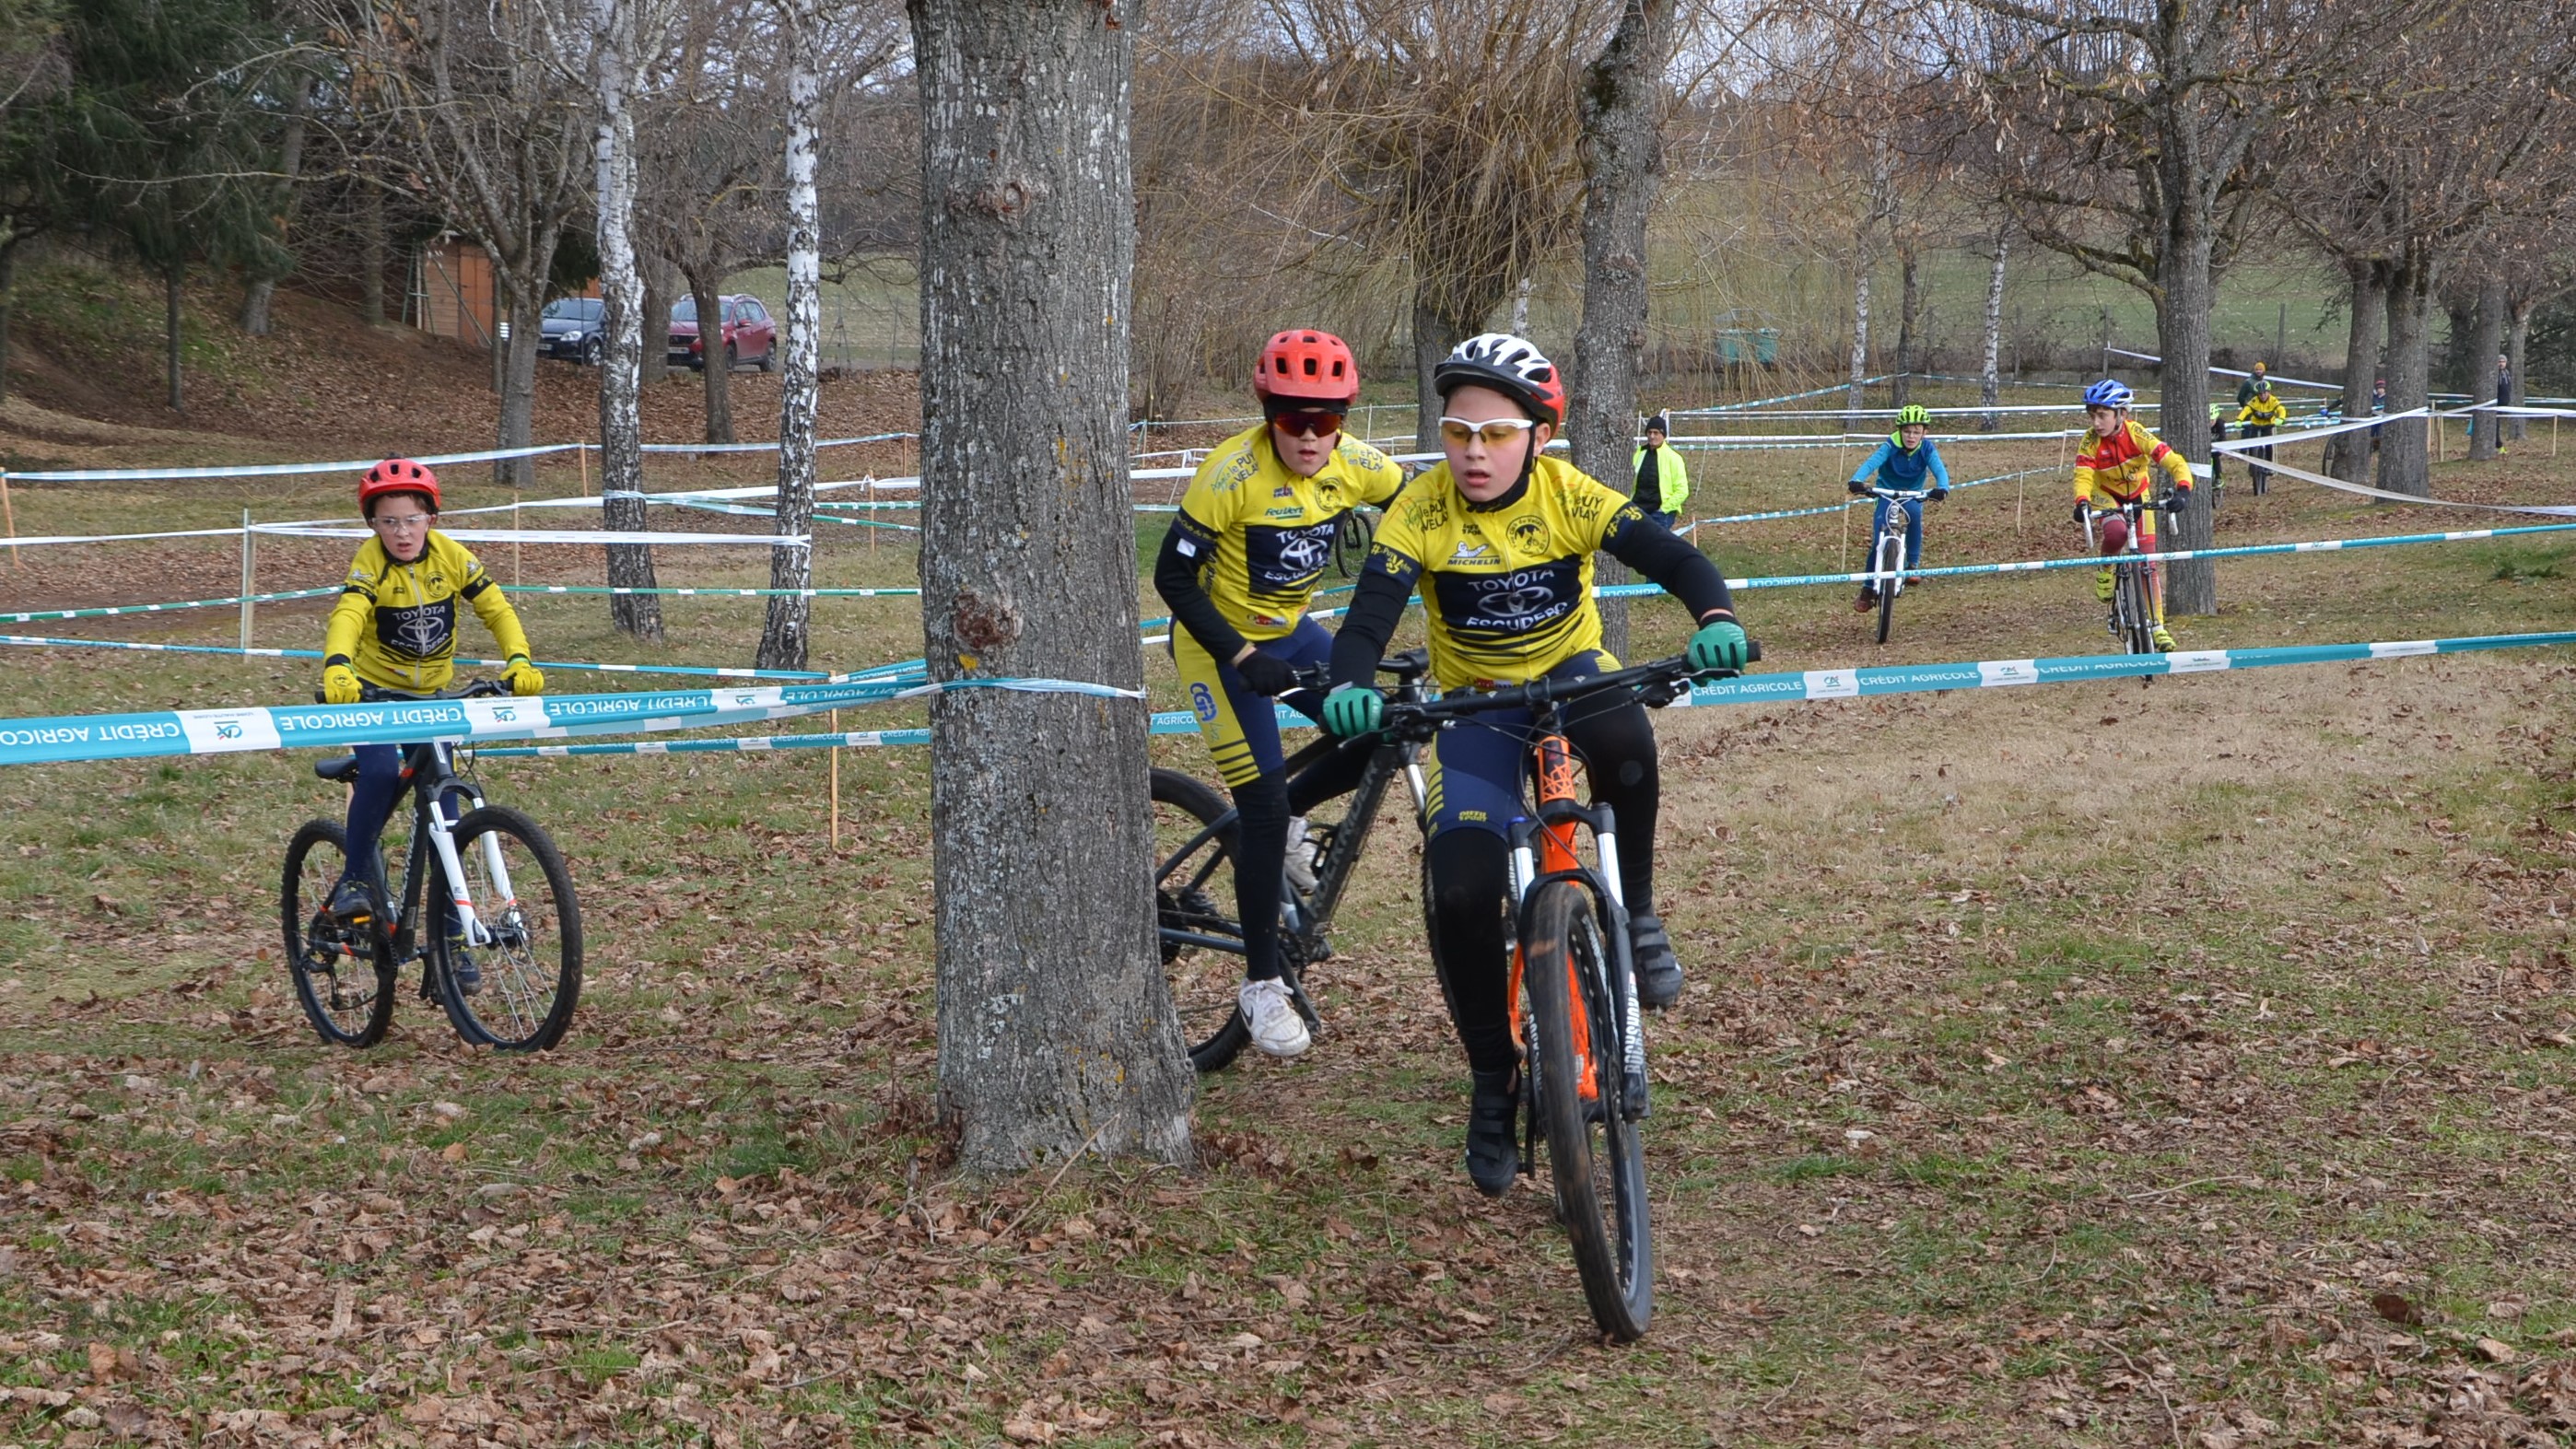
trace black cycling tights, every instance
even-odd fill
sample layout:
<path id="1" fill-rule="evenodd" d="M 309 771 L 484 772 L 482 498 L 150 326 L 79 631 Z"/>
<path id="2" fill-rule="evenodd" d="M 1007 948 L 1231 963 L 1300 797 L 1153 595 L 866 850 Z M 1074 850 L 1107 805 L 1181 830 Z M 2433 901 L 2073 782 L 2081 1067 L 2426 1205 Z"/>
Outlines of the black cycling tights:
<path id="1" fill-rule="evenodd" d="M 1279 772 L 1266 772 L 1232 791 L 1239 822 L 1235 867 L 1237 901 L 1246 951 L 1246 979 L 1251 980 L 1273 979 L 1281 974 L 1277 945 L 1289 809 L 1287 788 Z"/>
<path id="2" fill-rule="evenodd" d="M 1476 827 L 1459 827 L 1435 836 L 1426 850 L 1432 900 L 1431 944 L 1436 968 L 1470 1067 L 1479 1071 L 1506 1071 L 1517 1060 L 1509 1024 L 1509 962 L 1507 921 L 1508 847 L 1501 835 Z M 1588 767 L 1594 801 L 1613 808 L 1617 830 L 1622 894 L 1631 917 L 1654 914 L 1652 876 L 1659 789 L 1654 738 L 1644 708 L 1632 699 L 1614 696 L 1605 707 L 1596 696 L 1567 709 L 1567 737 Z"/>

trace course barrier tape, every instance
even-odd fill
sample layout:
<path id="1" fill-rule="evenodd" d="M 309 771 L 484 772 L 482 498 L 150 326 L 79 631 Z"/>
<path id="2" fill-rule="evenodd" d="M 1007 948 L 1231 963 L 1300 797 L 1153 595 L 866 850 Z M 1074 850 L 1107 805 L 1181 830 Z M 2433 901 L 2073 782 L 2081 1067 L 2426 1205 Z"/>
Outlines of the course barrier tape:
<path id="1" fill-rule="evenodd" d="M 833 710 L 968 688 L 1142 701 L 1143 691 L 1066 679 L 966 679 L 916 687 L 900 680 L 857 680 L 838 683 L 588 695 L 405 701 L 338 706 L 248 706 L 225 709 L 0 719 L 0 765 L 67 762 L 430 741 L 470 742 L 694 729 L 795 718 Z"/>
<path id="2" fill-rule="evenodd" d="M 58 482 L 89 482 L 269 477 L 364 471 L 383 459 L 373 458 L 348 461 L 189 467 L 9 471 L 11 481 Z M 596 453 L 602 450 L 597 443 L 573 442 L 422 456 L 413 460 L 434 467 L 581 452 Z M 683 455 L 761 452 L 776 452 L 778 442 L 723 444 L 641 444 L 641 453 Z M 815 440 L 817 450 L 917 438 L 915 433 L 892 432 L 871 435 Z"/>
<path id="3" fill-rule="evenodd" d="M 2576 522 L 2501 528 L 2237 546 L 2195 550 L 2178 550 L 2120 556 L 2120 561 L 2161 562 L 2336 552 L 2388 546 L 2475 541 L 2576 530 Z M 2108 561 L 2094 554 L 2063 558 L 1903 569 L 1908 579 L 1986 575 L 2053 570 L 2108 567 Z M 1728 578 L 1729 589 L 1751 589 L 1876 582 L 1891 576 L 1875 571 Z M 1661 586 L 1650 584 L 1596 586 L 1596 597 L 1631 597 L 1661 594 Z"/>
<path id="4" fill-rule="evenodd" d="M 2506 649 L 2576 645 L 2576 631 L 2457 638 L 2174 652 L 2169 654 L 2078 656 L 1769 673 L 1696 684 L 1675 706 L 1757 705 L 2217 672 L 2269 667 L 2366 662 Z M 930 742 L 927 729 L 672 742 L 629 741 L 567 746 L 510 747 L 478 750 L 478 757 L 628 755 L 703 752 L 753 753 L 808 748 L 920 745 Z M 1200 724 L 1194 711 L 1154 712 L 1149 729 L 1155 734 L 1196 733 Z M 1282 728 L 1313 728 L 1313 722 L 1284 704 L 1274 706 Z M 0 723 L 0 750 L 5 750 L 7 723 Z"/>
<path id="5" fill-rule="evenodd" d="M 2277 385 L 2301 387 L 2340 394 L 2345 390 L 2342 385 L 2305 380 L 2270 374 L 2267 379 Z M 2161 356 L 2118 348 L 2105 348 L 2110 355 L 2131 358 L 2161 365 Z M 2252 375 L 2249 371 L 2209 365 L 2207 373 L 2247 379 Z"/>
<path id="6" fill-rule="evenodd" d="M 2557 517 L 2576 517 L 2576 505 L 2494 504 L 2442 499 L 2402 493 L 2336 479 L 2273 460 L 2249 460 L 2249 464 L 2325 488 L 2386 502 Z M 2384 416 L 2352 420 L 2330 426 L 2305 430 L 2297 437 L 2303 441 L 2430 415 L 2429 408 L 2417 408 Z M 2282 440 L 2278 437 L 2213 444 L 2213 451 L 2242 456 L 2248 449 L 2268 446 Z"/>
<path id="7" fill-rule="evenodd" d="M 1698 408 L 1669 410 L 1667 415 L 1675 417 L 1721 413 L 1765 407 L 1777 403 L 1847 391 L 1851 384 L 1846 381 L 1822 387 L 1762 399 L 1714 405 Z M 1881 374 L 1862 379 L 1861 386 L 1875 385 L 1891 380 L 1896 374 Z"/>
<path id="8" fill-rule="evenodd" d="M 55 648 L 91 648 L 138 652 L 179 653 L 287 659 L 323 659 L 324 651 L 307 649 L 180 644 L 133 641 L 77 639 L 0 634 L 0 646 Z M 534 662 L 539 670 L 552 670 L 828 682 L 849 677 L 822 671 L 789 671 L 707 666 L 622 664 L 548 660 Z M 461 667 L 506 667 L 508 660 L 458 656 L 451 662 Z"/>
<path id="9" fill-rule="evenodd" d="M 1705 526 L 1820 515 L 1840 512 L 1855 506 L 1875 503 L 1874 496 L 1847 497 L 1841 502 L 1815 507 L 1716 517 L 1696 520 L 1680 526 L 1679 531 L 1687 532 Z M 1950 484 L 1952 491 L 2039 474 L 2066 471 L 2062 466 L 2051 464 Z"/>
<path id="10" fill-rule="evenodd" d="M 503 585 L 504 593 L 515 594 L 598 595 L 602 596 L 641 595 L 740 597 L 918 597 L 921 591 L 917 587 L 780 589 L 774 588 L 586 586 L 568 585 Z"/>
<path id="11" fill-rule="evenodd" d="M 724 545 L 770 547 L 802 547 L 810 545 L 809 535 L 723 534 L 653 531 L 501 529 L 439 529 L 439 533 L 458 542 L 589 545 Z M 353 527 L 289 524 L 254 524 L 249 531 L 259 535 L 348 539 L 372 538 L 371 530 Z"/>
<path id="12" fill-rule="evenodd" d="M 67 620 L 167 612 L 217 607 L 232 607 L 247 603 L 260 603 L 299 600 L 342 593 L 342 586 L 334 585 L 329 587 L 185 601 L 0 613 L 0 622 L 28 623 L 43 620 Z"/>

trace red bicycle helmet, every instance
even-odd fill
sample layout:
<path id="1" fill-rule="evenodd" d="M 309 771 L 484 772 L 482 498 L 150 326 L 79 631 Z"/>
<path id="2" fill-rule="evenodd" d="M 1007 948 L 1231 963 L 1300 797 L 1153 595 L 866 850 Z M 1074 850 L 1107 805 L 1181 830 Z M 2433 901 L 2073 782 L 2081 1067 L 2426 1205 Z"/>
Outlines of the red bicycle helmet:
<path id="1" fill-rule="evenodd" d="M 1346 411 L 1356 400 L 1359 390 L 1359 370 L 1354 356 L 1344 340 L 1327 332 L 1293 329 L 1275 334 L 1262 348 L 1253 383 L 1257 397 L 1328 404 Z"/>
<path id="2" fill-rule="evenodd" d="M 440 511 L 441 500 L 436 477 L 428 467 L 410 459 L 389 458 L 371 467 L 363 477 L 359 491 L 359 499 L 362 515 L 368 514 L 373 500 L 388 493 L 414 492 L 426 495 L 432 512 Z"/>
<path id="3" fill-rule="evenodd" d="M 1555 427 L 1562 426 L 1566 396 L 1561 373 L 1531 342 L 1511 334 L 1487 333 L 1465 340 L 1433 369 L 1434 390 L 1445 400 L 1460 386 L 1477 385 L 1493 388 L 1516 401 L 1534 420 Z"/>

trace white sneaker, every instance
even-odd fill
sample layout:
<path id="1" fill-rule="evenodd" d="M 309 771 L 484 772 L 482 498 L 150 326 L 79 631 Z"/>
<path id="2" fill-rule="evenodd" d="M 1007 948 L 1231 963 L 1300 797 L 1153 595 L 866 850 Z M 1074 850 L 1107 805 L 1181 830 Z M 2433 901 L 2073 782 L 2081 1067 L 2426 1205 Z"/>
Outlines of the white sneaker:
<path id="1" fill-rule="evenodd" d="M 1317 858 L 1314 844 L 1308 837 L 1308 823 L 1306 817 L 1293 817 L 1288 823 L 1287 846 L 1284 873 L 1291 885 L 1301 893 L 1312 893 L 1318 882 L 1314 867 Z"/>
<path id="2" fill-rule="evenodd" d="M 1239 992 L 1239 1009 L 1248 1027 L 1253 1045 L 1266 1054 L 1282 1058 L 1302 1055 L 1312 1043 L 1308 1028 L 1296 1009 L 1283 979 L 1247 980 Z"/>

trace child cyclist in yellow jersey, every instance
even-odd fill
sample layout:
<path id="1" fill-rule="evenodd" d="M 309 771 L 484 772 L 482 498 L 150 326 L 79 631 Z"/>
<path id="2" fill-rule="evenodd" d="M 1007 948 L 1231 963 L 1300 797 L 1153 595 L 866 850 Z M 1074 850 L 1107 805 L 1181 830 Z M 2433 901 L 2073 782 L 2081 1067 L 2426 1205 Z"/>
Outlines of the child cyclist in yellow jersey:
<path id="1" fill-rule="evenodd" d="M 436 530 L 440 491 L 432 470 L 412 460 L 390 459 L 371 467 L 361 482 L 358 501 L 373 537 L 361 545 L 327 623 L 322 692 L 327 704 L 359 703 L 363 684 L 423 696 L 445 687 L 452 679 L 456 640 L 456 601 L 461 598 L 472 607 L 507 657 L 504 676 L 515 696 L 541 694 L 544 676 L 530 662 L 530 645 L 510 603 L 470 550 Z M 375 843 L 403 791 L 402 763 L 407 746 L 382 744 L 356 746 L 358 767 L 346 819 L 350 856 L 330 906 L 333 915 L 350 922 L 377 914 L 386 884 L 376 876 Z M 470 964 L 459 972 L 459 985 L 470 991 L 480 986 Z"/>
<path id="2" fill-rule="evenodd" d="M 1241 830 L 1234 872 L 1247 959 L 1238 1006 L 1255 1047 L 1272 1056 L 1296 1056 L 1311 1040 L 1282 978 L 1277 944 L 1282 880 L 1293 819 L 1305 808 L 1354 783 L 1310 778 L 1292 809 L 1273 697 L 1315 717 L 1321 696 L 1293 687 L 1296 669 L 1325 661 L 1331 638 L 1305 613 L 1346 514 L 1358 504 L 1386 505 L 1403 486 L 1402 471 L 1378 449 L 1342 434 L 1343 421 L 1358 398 L 1359 370 L 1347 344 L 1330 333 L 1295 329 L 1272 336 L 1261 353 L 1253 384 L 1265 421 L 1219 445 L 1196 472 L 1165 540 L 1155 571 L 1155 583 L 1174 619 L 1172 651 L 1205 742 L 1236 802 Z"/>
<path id="3" fill-rule="evenodd" d="M 1607 551 L 1676 596 L 1697 623 L 1687 653 L 1697 669 L 1741 668 L 1748 649 L 1719 569 L 1693 545 L 1653 520 L 1633 500 L 1541 451 L 1562 421 L 1566 393 L 1557 370 L 1531 343 L 1512 335 L 1487 333 L 1464 342 L 1434 369 L 1445 460 L 1411 482 L 1382 523 L 1331 656 L 1335 689 L 1324 704 L 1326 728 L 1345 739 L 1374 732 L 1384 712 L 1374 673 L 1410 594 L 1418 584 L 1428 612 L 1432 671 L 1444 691 L 1584 676 L 1620 667 L 1605 651 L 1593 585 L 1595 550 Z M 1506 833 L 1520 806 L 1529 714 L 1498 711 L 1441 734 L 1435 749 L 1427 859 L 1434 958 L 1474 1080 L 1466 1153 L 1469 1176 L 1488 1195 L 1506 1191 L 1518 1167 L 1512 1136 L 1517 1056 L 1509 1027 Z M 1617 813 L 1622 896 L 1627 903 L 1640 1002 L 1653 1008 L 1677 998 L 1683 975 L 1667 932 L 1654 913 L 1653 866 L 1659 787 L 1655 739 L 1644 709 L 1632 695 L 1613 691 L 1567 707 L 1564 730 L 1587 769 L 1594 799 Z"/>
<path id="4" fill-rule="evenodd" d="M 2159 469 L 2172 484 L 2176 495 L 2187 499 L 2193 486 L 2188 461 L 2128 416 L 2133 392 L 2112 378 L 2089 385 L 2083 396 L 2090 427 L 2080 440 L 2073 477 L 2076 523 L 2085 524 L 2088 509 L 2110 510 L 2149 496 Z M 2160 566 L 2150 566 L 2149 592 L 2156 623 L 2152 639 L 2159 650 L 2172 650 L 2176 643 L 2165 625 Z M 2100 519 L 2100 550 L 2105 557 L 2125 551 L 2129 541 L 2126 520 L 2116 516 Z M 2156 511 L 2150 507 L 2138 513 L 2140 551 L 2156 552 Z M 2114 591 L 2114 573 L 2107 565 L 2097 575 L 2096 598 L 2109 603 Z"/>

